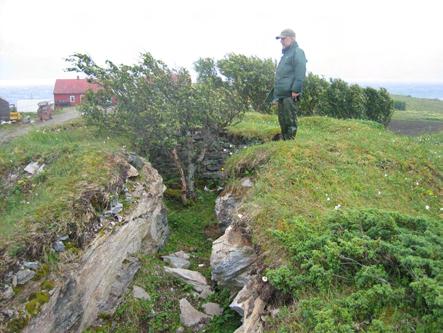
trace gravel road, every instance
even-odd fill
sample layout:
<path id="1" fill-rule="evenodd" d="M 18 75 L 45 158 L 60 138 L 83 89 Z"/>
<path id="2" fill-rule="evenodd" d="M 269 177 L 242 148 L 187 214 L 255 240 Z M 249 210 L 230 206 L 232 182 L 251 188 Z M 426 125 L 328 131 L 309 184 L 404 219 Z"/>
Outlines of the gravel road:
<path id="1" fill-rule="evenodd" d="M 62 113 L 53 115 L 53 118 L 47 121 L 42 122 L 38 121 L 32 124 L 12 124 L 7 126 L 9 127 L 0 128 L 0 144 L 3 144 L 12 139 L 27 133 L 28 132 L 33 129 L 61 124 L 65 122 L 79 117 L 80 113 L 74 108 L 70 108 L 63 111 Z"/>

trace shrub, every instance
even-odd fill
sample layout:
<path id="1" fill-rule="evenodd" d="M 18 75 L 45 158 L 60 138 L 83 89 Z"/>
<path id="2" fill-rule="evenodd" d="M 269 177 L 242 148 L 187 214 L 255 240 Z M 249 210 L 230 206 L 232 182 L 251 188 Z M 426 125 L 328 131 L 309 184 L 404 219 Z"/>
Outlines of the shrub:
<path id="1" fill-rule="evenodd" d="M 442 284 L 443 264 L 443 247 L 441 227 L 434 220 L 412 217 L 391 212 L 369 209 L 337 213 L 325 221 L 325 228 L 315 228 L 300 219 L 293 222 L 290 232 L 274 231 L 275 236 L 280 239 L 292 255 L 292 264 L 267 271 L 267 275 L 273 285 L 300 300 L 299 318 L 308 331 L 319 332 L 380 331 L 409 331 L 436 332 L 443 324 L 443 288 Z M 389 324 L 385 319 L 389 312 Z"/>

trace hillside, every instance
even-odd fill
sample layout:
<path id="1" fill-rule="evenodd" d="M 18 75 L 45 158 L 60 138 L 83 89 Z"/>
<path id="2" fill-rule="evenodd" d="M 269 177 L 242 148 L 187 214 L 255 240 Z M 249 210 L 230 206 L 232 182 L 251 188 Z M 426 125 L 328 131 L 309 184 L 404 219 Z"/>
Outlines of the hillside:
<path id="1" fill-rule="evenodd" d="M 251 216 L 254 243 L 265 253 L 265 263 L 269 266 L 266 275 L 271 282 L 284 296 L 274 302 L 284 306 L 277 318 L 267 325 L 267 330 L 283 332 L 416 331 L 436 332 L 441 319 L 442 307 L 438 300 L 441 295 L 442 249 L 442 139 L 441 135 L 413 138 L 398 136 L 371 122 L 351 121 L 314 117 L 300 119 L 300 130 L 295 141 L 267 143 L 250 147 L 233 156 L 227 163 L 226 168 L 231 177 L 231 187 L 235 190 L 243 176 L 253 177 L 255 185 L 248 193 L 243 204 L 243 214 Z M 231 128 L 230 132 L 251 139 L 255 137 L 269 141 L 278 130 L 275 117 L 249 113 L 243 122 Z M 407 271 L 411 269 L 417 273 L 411 277 Z M 405 292 L 411 296 L 402 301 Z"/>

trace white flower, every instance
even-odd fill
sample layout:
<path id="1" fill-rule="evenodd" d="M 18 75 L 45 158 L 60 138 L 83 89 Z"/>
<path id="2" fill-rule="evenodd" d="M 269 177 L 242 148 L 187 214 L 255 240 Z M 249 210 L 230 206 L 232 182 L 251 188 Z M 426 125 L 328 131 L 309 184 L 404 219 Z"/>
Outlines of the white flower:
<path id="1" fill-rule="evenodd" d="M 334 209 L 337 210 L 341 208 L 341 204 L 337 204 L 339 205 L 336 205 Z"/>
<path id="2" fill-rule="evenodd" d="M 387 177 L 389 175 L 385 173 L 384 176 Z"/>
<path id="3" fill-rule="evenodd" d="M 418 186 L 419 184 L 418 180 L 415 184 Z"/>
<path id="4" fill-rule="evenodd" d="M 378 195 L 381 195 L 381 191 L 378 191 Z"/>
<path id="5" fill-rule="evenodd" d="M 269 279 L 265 276 L 263 276 L 262 279 L 263 282 L 267 282 L 268 280 Z"/>
<path id="6" fill-rule="evenodd" d="M 430 208 L 429 204 L 428 206 L 427 204 L 425 207 L 426 210 L 429 210 Z"/>
<path id="7" fill-rule="evenodd" d="M 330 201 L 330 198 L 329 197 L 325 200 Z"/>
<path id="8" fill-rule="evenodd" d="M 242 214 L 238 214 L 238 216 L 240 219 L 244 216 Z"/>

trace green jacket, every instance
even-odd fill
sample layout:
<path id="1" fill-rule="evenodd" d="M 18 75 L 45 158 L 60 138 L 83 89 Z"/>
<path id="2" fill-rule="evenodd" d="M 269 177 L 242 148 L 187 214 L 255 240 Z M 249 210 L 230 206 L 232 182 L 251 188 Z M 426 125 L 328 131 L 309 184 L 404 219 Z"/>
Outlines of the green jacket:
<path id="1" fill-rule="evenodd" d="M 303 88 L 303 83 L 306 73 L 306 63 L 307 61 L 303 50 L 299 48 L 297 42 L 294 42 L 291 46 L 282 50 L 283 54 L 276 70 L 274 89 L 274 99 L 277 99 L 291 96 L 291 92 L 301 93 Z"/>

